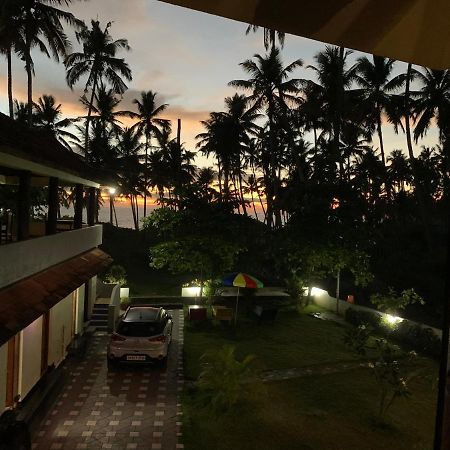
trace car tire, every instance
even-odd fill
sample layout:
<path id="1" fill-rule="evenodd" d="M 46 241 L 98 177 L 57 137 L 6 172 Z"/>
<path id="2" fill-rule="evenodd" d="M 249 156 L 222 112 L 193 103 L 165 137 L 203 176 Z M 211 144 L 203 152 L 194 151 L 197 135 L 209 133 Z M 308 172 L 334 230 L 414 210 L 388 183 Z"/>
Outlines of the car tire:
<path id="1" fill-rule="evenodd" d="M 118 364 L 117 361 L 114 360 L 110 358 L 107 358 L 107 366 L 108 370 L 112 369 L 116 369 Z"/>

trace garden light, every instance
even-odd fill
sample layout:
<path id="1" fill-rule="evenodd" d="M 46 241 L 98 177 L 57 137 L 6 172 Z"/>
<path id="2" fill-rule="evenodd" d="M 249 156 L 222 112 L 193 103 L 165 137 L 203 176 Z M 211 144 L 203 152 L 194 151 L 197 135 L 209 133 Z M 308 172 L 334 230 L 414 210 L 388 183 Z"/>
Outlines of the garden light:
<path id="1" fill-rule="evenodd" d="M 386 314 L 385 317 L 386 322 L 390 325 L 393 326 L 397 324 L 402 322 L 404 319 L 400 317 L 391 315 L 390 314 Z"/>

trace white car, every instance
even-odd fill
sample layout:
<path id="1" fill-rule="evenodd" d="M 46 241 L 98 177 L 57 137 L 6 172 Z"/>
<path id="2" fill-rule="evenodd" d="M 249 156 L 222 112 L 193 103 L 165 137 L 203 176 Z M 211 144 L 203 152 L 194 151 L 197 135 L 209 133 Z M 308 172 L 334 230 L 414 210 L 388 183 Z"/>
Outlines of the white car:
<path id="1" fill-rule="evenodd" d="M 108 363 L 127 362 L 148 362 L 159 361 L 161 362 L 166 360 L 172 335 L 173 321 L 171 316 L 162 308 L 153 307 L 144 305 L 137 305 L 135 306 L 130 306 L 120 320 L 115 331 L 111 336 L 107 350 L 107 355 Z"/>

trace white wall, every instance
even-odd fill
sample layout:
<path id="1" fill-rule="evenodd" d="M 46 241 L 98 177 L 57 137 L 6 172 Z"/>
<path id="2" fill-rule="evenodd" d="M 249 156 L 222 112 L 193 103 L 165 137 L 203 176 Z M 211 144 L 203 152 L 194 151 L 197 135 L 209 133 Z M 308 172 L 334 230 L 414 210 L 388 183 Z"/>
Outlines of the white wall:
<path id="1" fill-rule="evenodd" d="M 91 316 L 94 304 L 97 297 L 97 276 L 95 276 L 88 281 L 89 285 L 89 303 L 88 318 L 92 317 Z"/>
<path id="2" fill-rule="evenodd" d="M 7 371 L 7 361 L 8 347 L 8 343 L 6 343 L 0 347 L 0 414 L 2 413 L 5 407 L 6 401 L 6 393 Z"/>
<path id="3" fill-rule="evenodd" d="M 73 292 L 57 304 L 50 310 L 49 348 L 48 365 L 55 364 L 57 367 L 66 355 L 66 349 L 72 338 L 71 334 L 72 326 L 72 315 L 73 303 L 72 305 Z"/>
<path id="4" fill-rule="evenodd" d="M 96 225 L 96 226 L 79 229 L 5 245 L 0 247 L 0 261 L 8 261 L 8 264 L 0 264 L 0 288 L 18 281 L 92 249 L 96 247 L 102 243 L 102 225 Z"/>
<path id="5" fill-rule="evenodd" d="M 84 309 L 85 284 L 81 285 L 77 290 L 77 297 L 76 320 L 76 324 L 75 333 L 79 335 L 83 335 L 84 310 Z"/>
<path id="6" fill-rule="evenodd" d="M 41 375 L 42 338 L 42 325 L 43 321 L 41 316 L 22 331 L 20 349 L 21 347 L 19 366 L 19 393 L 21 396 L 22 401 L 39 379 Z"/>

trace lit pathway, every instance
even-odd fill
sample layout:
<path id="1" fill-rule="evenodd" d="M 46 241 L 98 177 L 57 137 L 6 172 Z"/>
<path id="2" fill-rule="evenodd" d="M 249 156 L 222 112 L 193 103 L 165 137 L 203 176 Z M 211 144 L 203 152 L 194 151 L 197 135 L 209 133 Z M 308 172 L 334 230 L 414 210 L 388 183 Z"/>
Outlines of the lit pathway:
<path id="1" fill-rule="evenodd" d="M 180 395 L 183 388 L 183 362 L 182 358 L 184 321 L 182 311 L 171 311 L 174 319 L 173 339 L 169 353 L 167 368 L 163 369 L 145 366 L 126 366 L 108 371 L 106 361 L 106 346 L 108 339 L 106 334 L 96 333 L 85 358 L 81 361 L 74 358 L 66 363 L 66 368 L 69 372 L 68 382 L 43 420 L 41 426 L 33 437 L 33 449 L 45 450 L 62 449 L 66 450 L 85 449 L 110 449 L 121 450 L 132 449 L 149 450 L 153 449 L 172 450 L 184 447 L 178 442 L 181 436 L 181 414 Z"/>

